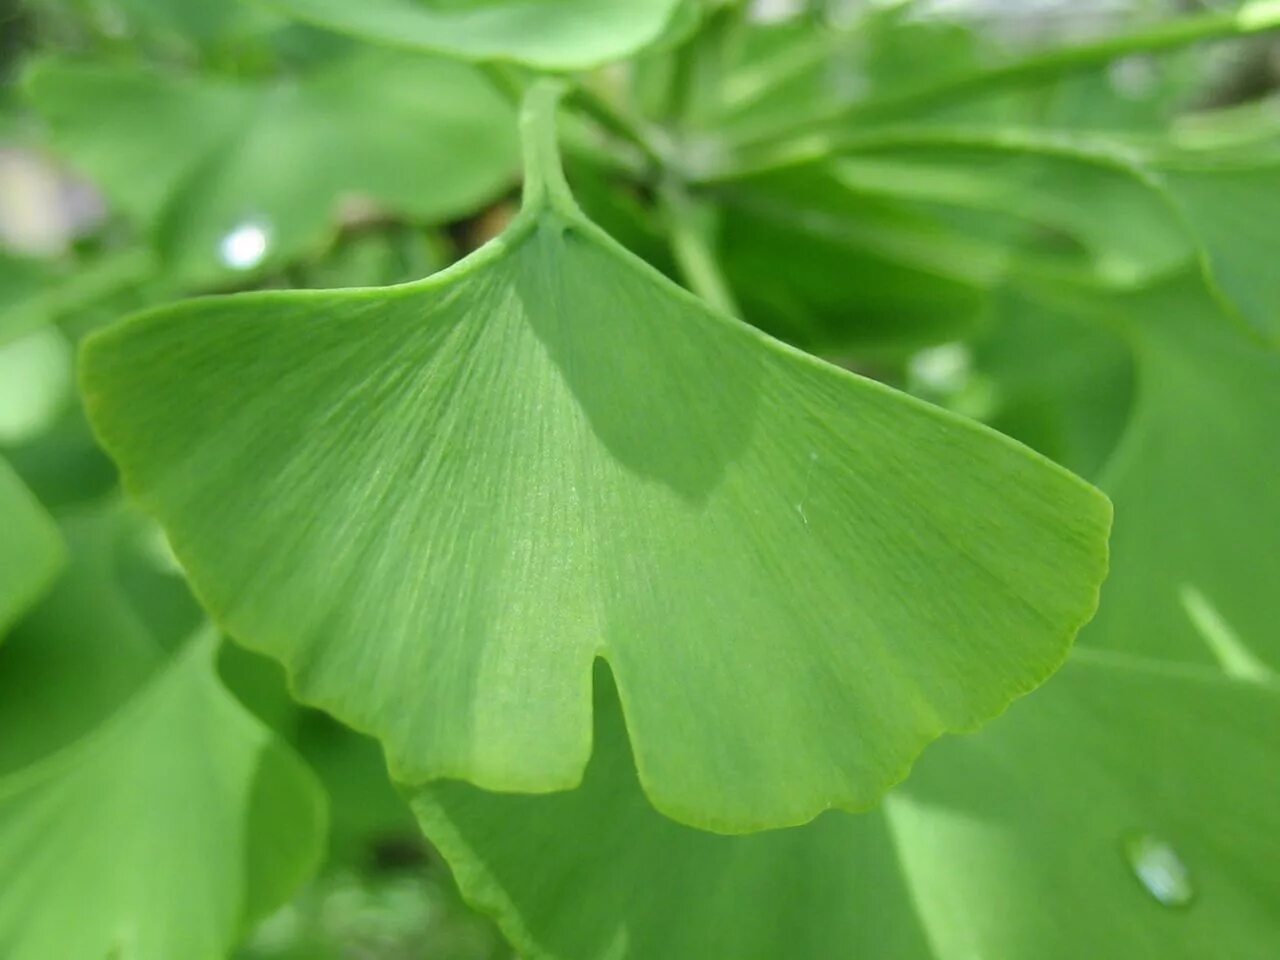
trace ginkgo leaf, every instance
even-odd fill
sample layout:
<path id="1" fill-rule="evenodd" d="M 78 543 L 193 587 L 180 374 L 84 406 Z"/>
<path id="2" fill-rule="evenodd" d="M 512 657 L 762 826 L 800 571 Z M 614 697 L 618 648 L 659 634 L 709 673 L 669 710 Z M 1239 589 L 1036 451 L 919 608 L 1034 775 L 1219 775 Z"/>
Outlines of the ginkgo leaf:
<path id="1" fill-rule="evenodd" d="M 714 836 L 675 824 L 652 810 L 636 783 L 615 698 L 602 677 L 595 755 L 579 790 L 546 797 L 500 796 L 454 782 L 415 791 L 412 802 L 424 830 L 447 858 L 468 901 L 493 917 L 526 960 L 698 960 L 714 956 L 748 960 L 858 958 L 869 960 L 1065 960 L 1149 957 L 1195 960 L 1210 956 L 1262 957 L 1280 948 L 1280 883 L 1272 866 L 1280 855 L 1280 777 L 1273 759 L 1280 748 L 1280 687 L 1232 682 L 1211 671 L 1185 670 L 1082 650 L 1050 683 L 979 733 L 943 741 L 929 749 L 910 778 L 870 814 L 830 813 L 807 826 L 741 837 Z"/>
<path id="2" fill-rule="evenodd" d="M 225 957 L 248 925 L 286 900 L 317 864 L 324 841 L 324 799 L 309 771 L 221 687 L 214 667 L 217 636 L 208 628 L 172 650 L 147 629 L 119 583 L 120 514 L 110 512 L 70 522 L 73 564 L 53 594 L 0 649 L 0 717 L 6 734 L 0 742 L 0 890 L 0 954 L 8 960 L 47 960 L 52 957 L 115 957 L 145 960 Z"/>
<path id="3" fill-rule="evenodd" d="M 5 460 L 0 456 L 0 641 L 8 629 L 28 607 L 36 601 L 60 569 L 64 558 L 64 551 L 60 536 L 53 521 Z"/>
<path id="4" fill-rule="evenodd" d="M 995 433 L 797 352 L 711 309 L 618 247 L 578 212 L 558 171 L 546 87 L 530 95 L 526 209 L 501 237 L 462 262 L 422 282 L 380 290 L 262 293 L 156 310 L 93 337 L 83 350 L 82 378 L 91 419 L 133 494 L 161 521 L 199 596 L 231 635 L 287 664 L 299 697 L 382 739 L 395 775 L 409 783 L 454 776 L 497 790 L 542 792 L 575 786 L 590 755 L 592 661 L 604 657 L 617 677 L 644 787 L 664 813 L 724 832 L 803 822 L 827 807 L 871 805 L 936 735 L 980 724 L 1052 673 L 1094 608 L 1106 565 L 1109 502 L 1076 477 Z"/>
<path id="5" fill-rule="evenodd" d="M 316 25 L 392 46 L 413 48 L 474 60 L 512 60 L 545 70 L 581 70 L 626 57 L 660 40 L 688 5 L 684 0 L 363 0 L 357 5 L 338 0 L 269 0 L 271 7 Z"/>
<path id="6" fill-rule="evenodd" d="M 32 101 L 51 127 L 55 145 L 71 163 L 94 179 L 123 211 L 150 232 L 166 260 L 169 273 L 190 282 L 210 282 L 237 273 L 276 267 L 322 242 L 334 224 L 342 201 L 363 199 L 425 222 L 440 221 L 468 213 L 513 182 L 516 157 L 514 114 L 505 99 L 471 66 L 418 55 L 361 51 L 301 75 L 254 82 L 197 75 L 178 75 L 140 66 L 43 60 L 29 71 L 27 86 Z"/>

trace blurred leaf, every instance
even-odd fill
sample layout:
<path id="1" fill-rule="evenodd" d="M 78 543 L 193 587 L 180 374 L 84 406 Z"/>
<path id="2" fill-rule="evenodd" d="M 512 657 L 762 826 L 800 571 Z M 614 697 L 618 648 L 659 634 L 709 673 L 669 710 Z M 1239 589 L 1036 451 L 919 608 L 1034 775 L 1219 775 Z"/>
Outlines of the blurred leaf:
<path id="1" fill-rule="evenodd" d="M 332 826 L 330 841 L 330 863 L 367 868 L 381 844 L 414 845 L 425 860 L 425 844 L 421 842 L 408 806 L 392 785 L 382 751 L 377 741 L 345 728 L 321 712 L 303 711 L 295 742 L 300 753 L 322 782 L 330 799 Z"/>
<path id="2" fill-rule="evenodd" d="M 98 446 L 78 404 L 65 412 L 41 434 L 24 443 L 5 449 L 5 455 L 22 479 L 48 508 L 55 511 L 62 507 L 99 500 L 114 490 L 116 483 L 115 467 Z"/>
<path id="3" fill-rule="evenodd" d="M 13 960 L 47 960 L 51 957 L 130 956 L 140 960 L 223 956 L 245 927 L 286 899 L 317 863 L 323 834 L 323 799 L 306 768 L 225 693 L 214 673 L 215 635 L 207 629 L 171 655 L 147 631 L 111 580 L 121 527 L 117 514 L 73 523 L 74 565 L 55 593 L 0 650 L 0 703 L 6 735 L 0 748 L 0 867 L 7 879 L 0 893 L 0 954 Z"/>
<path id="4" fill-rule="evenodd" d="M 292 903 L 266 920 L 236 956 L 237 960 L 455 960 L 511 960 L 512 954 L 488 922 L 462 906 L 443 868 L 434 865 L 430 868 L 398 871 L 389 875 L 371 876 L 338 871 L 321 878 Z"/>
<path id="5" fill-rule="evenodd" d="M 1280 415 L 1280 352 L 1255 343 L 1227 321 L 1200 277 L 1186 271 L 1159 284 L 1121 296 L 1032 283 L 1009 295 L 988 337 L 977 346 L 978 367 L 994 381 L 1003 401 L 993 423 L 1092 478 L 1113 497 L 1117 512 L 1111 572 L 1098 618 L 1081 634 L 1081 642 L 1154 657 L 1208 663 L 1234 659 L 1221 649 L 1223 641 L 1274 669 L 1280 668 L 1274 624 L 1279 613 L 1272 586 L 1280 577 L 1280 558 L 1273 547 L 1274 531 L 1280 528 L 1280 453 L 1273 438 Z"/>
<path id="6" fill-rule="evenodd" d="M 698 112 L 690 120 L 700 131 L 733 141 L 772 139 L 778 131 L 796 130 L 855 106 L 891 95 L 905 87 L 973 70 L 993 53 L 985 37 L 959 23 L 911 16 L 909 5 L 868 10 L 850 27 L 822 28 L 803 18 L 780 24 L 742 23 L 720 35 L 715 58 L 699 81 Z M 969 115 L 1003 114 L 1003 106 L 990 102 L 960 108 Z"/>
<path id="7" fill-rule="evenodd" d="M 0 861 L 8 878 L 0 900 L 0 945 L 12 960 L 43 960 L 55 956 L 127 956 L 165 960 L 178 956 L 216 956 L 227 952 L 242 928 L 284 898 L 312 868 L 318 856 L 315 840 L 324 814 L 306 769 L 243 713 L 215 682 L 211 659 L 216 640 L 208 633 L 92 735 L 47 759 L 0 781 Z"/>
<path id="8" fill-rule="evenodd" d="M 33 17 L 37 33 L 51 46 L 117 46 L 143 50 L 148 53 L 190 58 L 225 53 L 236 47 L 245 48 L 282 21 L 251 2 L 193 2 L 189 0 L 24 0 Z"/>
<path id="9" fill-rule="evenodd" d="M 219 673 L 227 687 L 252 713 L 292 744 L 326 790 L 330 815 L 328 868 L 367 869 L 382 843 L 416 846 L 417 860 L 425 860 L 426 850 L 407 805 L 392 786 L 379 743 L 350 729 L 325 714 L 301 706 L 290 696 L 284 671 L 277 662 L 254 653 L 234 643 L 224 643 L 219 658 Z"/>
<path id="10" fill-rule="evenodd" d="M 72 345 L 58 329 L 48 327 L 35 330 L 9 343 L 0 346 L 0 447 L 11 447 L 29 440 L 48 429 L 73 403 L 73 373 L 74 353 Z"/>
<path id="11" fill-rule="evenodd" d="M 1116 499 L 1117 520 L 1113 542 L 1113 570 L 1097 622 L 1081 637 L 1089 643 L 1156 656 L 1205 661 L 1213 656 L 1202 630 L 1188 609 L 1188 591 L 1208 602 L 1241 640 L 1274 669 L 1280 669 L 1280 636 L 1274 628 L 1280 611 L 1273 586 L 1280 581 L 1280 551 L 1275 550 L 1275 532 L 1280 529 L 1280 448 L 1275 441 L 1280 417 L 1280 352 L 1256 345 L 1221 320 L 1221 312 L 1196 277 L 1184 277 L 1101 307 L 1107 319 L 1123 328 L 1134 352 L 1139 385 L 1133 415 L 1120 445 L 1098 480 Z"/>
<path id="12" fill-rule="evenodd" d="M 297 285 L 314 288 L 332 288 L 382 286 L 419 279 L 443 269 L 452 259 L 447 239 L 436 233 L 427 233 L 411 226 L 357 233 L 344 239 L 324 257 L 300 266 Z"/>
<path id="13" fill-rule="evenodd" d="M 970 150 L 958 141 L 953 149 L 872 151 L 834 161 L 831 176 L 849 188 L 866 194 L 991 214 L 1006 221 L 993 235 L 1015 247 L 1050 231 L 1078 243 L 1088 257 L 1088 264 L 1102 282 L 1128 287 L 1178 268 L 1194 257 L 1194 249 L 1178 218 L 1161 196 L 1127 172 L 1069 157 L 1007 154 L 979 148 Z"/>
<path id="14" fill-rule="evenodd" d="M 142 610 L 156 601 L 153 594 L 127 593 L 123 588 L 125 563 L 143 545 L 140 536 L 147 524 L 115 503 L 79 509 L 65 517 L 61 526 L 70 544 L 69 567 L 49 595 L 14 631 L 0 650 L 0 726 L 7 734 L 0 742 L 0 773 L 7 774 L 65 748 L 92 732 L 162 668 L 168 651 L 181 646 L 199 623 L 184 622 L 181 634 L 156 632 L 154 619 Z M 171 579 L 165 587 L 181 594 L 187 593 L 181 581 Z"/>
<path id="15" fill-rule="evenodd" d="M 117 31 L 128 34 L 143 32 L 190 38 L 200 45 L 242 43 L 279 25 L 279 18 L 267 12 L 256 4 L 243 2 L 192 2 L 188 0 L 108 0 L 98 3 L 99 8 L 114 9 L 108 16 L 114 16 Z"/>
<path id="16" fill-rule="evenodd" d="M 1280 348 L 1280 272 L 1275 269 L 1275 251 L 1280 248 L 1280 157 L 1264 158 L 1243 163 L 1206 160 L 1198 162 L 1172 162 L 1160 172 L 1161 183 L 1173 199 L 1203 251 L 1207 276 L 1230 308 L 1238 312 L 1251 327 Z"/>
<path id="17" fill-rule="evenodd" d="M 1096 479 L 1113 452 L 1131 417 L 1135 386 L 1134 356 L 1127 339 L 1117 330 L 1095 320 L 1083 318 L 1069 308 L 1047 302 L 1017 284 L 1000 291 L 990 326 L 973 344 L 974 364 L 979 376 L 993 380 L 996 399 L 988 423 L 1087 478 Z"/>
<path id="18" fill-rule="evenodd" d="M 969 335 L 982 323 L 989 289 L 998 285 L 1006 268 L 1007 248 L 956 229 L 927 212 L 859 191 L 835 171 L 810 167 L 804 170 L 761 177 L 740 184 L 724 197 L 723 223 L 719 232 L 721 263 L 749 321 L 812 352 L 834 352 L 848 349 L 904 351 Z"/>
<path id="19" fill-rule="evenodd" d="M 0 641 L 11 626 L 27 608 L 35 602 L 52 581 L 63 563 L 63 545 L 54 523 L 4 459 L 0 456 Z"/>
<path id="20" fill-rule="evenodd" d="M 417 0 L 364 0 L 356 5 L 342 0 L 268 0 L 271 7 L 316 25 L 396 47 L 408 47 L 471 60 L 510 60 L 545 70 L 581 70 L 626 57 L 661 39 L 670 27 L 686 23 L 686 0 Z"/>
<path id="21" fill-rule="evenodd" d="M 964 111 L 977 104 L 993 102 L 1005 94 L 1035 93 L 1064 78 L 1076 77 L 1142 57 L 1179 51 L 1208 41 L 1263 34 L 1280 29 L 1280 10 L 1274 0 L 1246 0 L 1214 6 L 1224 7 L 1192 13 L 1141 18 L 1135 28 L 1084 41 L 1070 41 L 1013 58 L 986 58 L 973 69 L 962 69 L 938 76 L 925 71 L 919 80 L 898 85 L 881 96 L 853 104 L 827 119 L 836 126 L 865 125 L 871 122 L 917 121 L 926 116 L 958 118 L 952 111 Z"/>
<path id="22" fill-rule="evenodd" d="M 45 294 L 61 273 L 58 267 L 47 261 L 33 258 L 17 257 L 0 251 L 0 345 L 48 322 L 51 317 Z"/>
<path id="23" fill-rule="evenodd" d="M 942 202 L 1005 209 L 1019 217 L 1038 216 L 1050 225 L 1069 229 L 1093 249 L 1102 279 L 1135 287 L 1179 266 L 1186 244 L 1199 253 L 1208 279 L 1245 323 L 1264 338 L 1280 344 L 1280 288 L 1266 255 L 1280 237 L 1280 208 L 1270 210 L 1280 182 L 1280 164 L 1270 152 L 1223 158 L 1176 150 L 1170 145 L 1023 127 L 930 127 L 883 128 L 848 137 L 818 138 L 789 157 L 785 151 L 748 164 L 744 171 L 808 166 L 833 155 L 858 158 L 845 175 L 880 181 L 881 188 Z M 1028 188 L 1010 187 L 995 160 L 1022 159 L 1033 179 Z M 913 179 L 901 164 L 905 154 L 907 163 L 929 160 Z M 881 166 L 858 166 L 866 156 L 880 160 Z M 1151 202 L 1153 198 L 1167 208 L 1162 212 Z"/>
<path id="24" fill-rule="evenodd" d="M 428 57 L 363 52 L 305 75 L 253 83 L 163 72 L 149 68 L 44 60 L 29 73 L 28 87 L 32 100 L 50 124 L 56 146 L 67 160 L 95 179 L 127 216 L 152 233 L 171 274 L 191 284 L 206 284 L 277 267 L 324 244 L 345 204 L 368 203 L 420 221 L 439 222 L 470 212 L 503 190 L 515 174 L 514 120 L 508 105 L 473 68 Z"/>
<path id="25" fill-rule="evenodd" d="M 1194 252 L 1169 204 L 1129 173 L 1041 152 L 1003 153 L 953 142 L 951 150 L 867 149 L 878 135 L 863 123 L 849 123 L 849 138 L 864 145 L 858 154 L 729 182 L 716 195 L 726 208 L 721 234 L 724 271 L 748 318 L 773 333 L 814 351 L 900 351 L 971 335 L 986 315 L 989 291 L 1002 280 L 1014 250 L 1028 239 L 1048 234 L 1065 241 L 1055 258 L 1071 269 L 1093 268 L 1111 282 L 1131 284 L 1181 264 Z M 821 31 L 802 19 L 782 26 L 750 26 L 729 34 L 710 84 L 713 105 L 679 157 L 694 171 L 717 168 L 728 140 L 759 138 L 777 155 L 767 131 L 795 128 L 802 157 L 807 140 L 795 117 L 840 113 L 841 107 L 891 97 L 896 89 L 978 69 L 995 52 L 973 32 L 956 24 L 915 20 L 908 5 L 868 13 L 850 30 Z M 918 111 L 911 122 L 965 130 L 971 139 L 995 141 L 1011 123 L 1017 129 L 1077 110 L 1060 88 L 1052 98 L 1034 88 Z M 1160 114 L 1156 104 L 1136 106 L 1105 85 L 1088 96 L 1094 116 L 1118 103 L 1133 115 Z M 816 137 L 820 158 L 839 151 L 840 138 Z"/>
<path id="26" fill-rule="evenodd" d="M 113 309 L 126 302 L 135 308 L 139 304 L 164 300 L 165 294 L 155 275 L 156 265 L 146 251 L 130 248 L 71 260 L 49 260 L 10 256 L 0 251 L 0 347 L 12 340 L 47 324 L 72 322 L 75 327 L 84 316 L 102 308 Z"/>
<path id="27" fill-rule="evenodd" d="M 1052 681 L 980 733 L 942 741 L 928 750 L 909 781 L 868 815 L 828 814 L 809 826 L 742 837 L 721 837 L 684 828 L 655 813 L 636 784 L 618 706 L 606 678 L 600 677 L 595 755 L 579 790 L 547 797 L 497 796 L 460 783 L 442 783 L 415 792 L 413 802 L 424 830 L 450 861 L 466 898 L 496 919 L 525 960 L 699 960 L 713 955 L 755 960 L 861 957 L 870 960 L 965 960 L 978 956 L 1017 960 L 1156 957 L 1196 960 L 1209 956 L 1260 957 L 1280 946 L 1280 887 L 1272 866 L 1280 855 L 1280 778 L 1273 760 L 1280 747 L 1280 687 L 1231 682 L 1210 671 L 1180 670 L 1083 652 Z"/>
<path id="28" fill-rule="evenodd" d="M 397 779 L 464 778 L 490 788 L 539 792 L 574 787 L 590 754 L 590 664 L 608 658 L 627 705 L 643 781 L 658 807 L 687 822 L 728 832 L 802 822 L 826 807 L 872 804 L 930 739 L 981 723 L 1053 671 L 1093 609 L 1104 570 L 1109 504 L 1080 480 L 990 431 L 793 351 L 714 311 L 628 254 L 580 214 L 558 172 L 548 87 L 537 87 L 529 108 L 525 210 L 501 237 L 450 269 L 419 283 L 378 291 L 271 293 L 198 301 L 146 314 L 91 339 L 83 354 L 83 382 L 92 423 L 123 469 L 126 488 L 161 519 L 198 592 L 230 634 L 286 663 L 299 697 L 382 739 Z"/>

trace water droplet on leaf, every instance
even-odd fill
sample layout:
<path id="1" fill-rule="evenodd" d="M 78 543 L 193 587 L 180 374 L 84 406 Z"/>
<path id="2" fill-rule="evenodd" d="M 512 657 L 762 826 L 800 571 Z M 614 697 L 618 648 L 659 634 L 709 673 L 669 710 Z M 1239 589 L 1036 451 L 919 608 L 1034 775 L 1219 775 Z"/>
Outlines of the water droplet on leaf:
<path id="1" fill-rule="evenodd" d="M 221 239 L 219 246 L 220 258 L 225 265 L 235 270 L 249 270 L 259 265 L 266 256 L 270 242 L 269 230 L 262 224 L 257 222 L 247 222 L 239 225 Z"/>
<path id="2" fill-rule="evenodd" d="M 1196 894 L 1189 870 L 1173 846 L 1163 839 L 1148 833 L 1140 833 L 1127 837 L 1123 842 L 1123 852 L 1136 878 L 1151 897 L 1163 906 L 1180 908 L 1189 906 Z"/>

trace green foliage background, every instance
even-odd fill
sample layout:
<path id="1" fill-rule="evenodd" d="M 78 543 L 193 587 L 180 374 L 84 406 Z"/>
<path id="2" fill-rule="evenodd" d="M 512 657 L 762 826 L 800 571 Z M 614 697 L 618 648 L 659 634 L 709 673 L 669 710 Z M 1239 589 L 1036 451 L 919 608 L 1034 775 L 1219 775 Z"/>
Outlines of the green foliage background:
<path id="1" fill-rule="evenodd" d="M 1280 952 L 1280 270 L 1280 129 L 1270 75 L 1280 3 L 1148 4 L 1071 20 L 958 16 L 927 2 L 754 4 L 722 0 L 339 0 L 27 0 L 0 6 L 0 957 L 4 960 L 374 960 L 523 957 L 529 960 L 1260 958 Z"/>

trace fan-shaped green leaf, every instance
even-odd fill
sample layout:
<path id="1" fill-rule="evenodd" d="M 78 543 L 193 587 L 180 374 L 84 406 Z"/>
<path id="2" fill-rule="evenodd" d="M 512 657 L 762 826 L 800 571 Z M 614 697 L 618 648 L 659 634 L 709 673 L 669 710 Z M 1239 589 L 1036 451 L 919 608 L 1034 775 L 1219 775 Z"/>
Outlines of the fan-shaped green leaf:
<path id="1" fill-rule="evenodd" d="M 659 40 L 681 13 L 684 0 L 363 0 L 358 5 L 338 0 L 268 0 L 273 8 L 317 25 L 392 46 L 414 48 L 474 60 L 512 60 L 545 70 L 581 70 L 625 57 Z"/>
<path id="2" fill-rule="evenodd" d="M 246 926 L 280 904 L 314 868 L 323 846 L 323 797 L 307 769 L 222 689 L 213 664 L 218 638 L 208 629 L 170 653 L 121 591 L 121 517 L 111 514 L 72 523 L 73 565 L 54 593 L 0 651 L 0 723 L 0 873 L 0 954 L 8 960 L 47 960 L 52 957 L 125 957 L 146 960 L 225 957 Z"/>
<path id="3" fill-rule="evenodd" d="M 867 806 L 903 774 L 914 755 L 941 731 L 974 727 L 1051 673 L 1093 608 L 1104 571 L 1109 503 L 1081 481 L 1001 436 L 796 352 L 705 306 L 614 244 L 573 207 L 540 131 L 531 136 L 526 210 L 503 236 L 456 266 L 419 283 L 380 290 L 245 295 L 154 311 L 92 338 L 84 352 L 83 381 L 92 420 L 136 496 L 161 519 L 199 594 L 232 635 L 286 663 L 302 698 L 383 739 L 396 775 L 410 782 L 457 776 L 496 790 L 549 791 L 576 785 L 590 753 L 592 660 L 607 658 L 618 680 L 644 785 L 660 809 L 693 824 L 730 831 L 801 822 L 829 806 Z"/>
<path id="4" fill-rule="evenodd" d="M 499 93 L 470 66 L 428 57 L 378 52 L 351 55 L 302 76 L 254 83 L 191 75 L 173 75 L 143 67 L 41 61 L 27 78 L 31 99 L 52 127 L 55 144 L 70 162 L 94 178 L 121 209 L 153 234 L 173 274 L 189 282 L 210 282 L 240 272 L 276 267 L 319 243 L 332 228 L 342 201 L 363 199 L 424 221 L 441 221 L 473 210 L 513 181 L 516 155 L 513 112 Z"/>
<path id="5" fill-rule="evenodd" d="M 0 457 L 0 640 L 8 629 L 48 586 L 62 565 L 64 552 L 60 536 L 54 523 L 4 459 Z"/>
<path id="6" fill-rule="evenodd" d="M 606 681 L 601 683 L 596 752 L 583 784 L 576 792 L 545 797 L 499 796 L 451 782 L 416 792 L 413 804 L 426 833 L 450 861 L 466 898 L 497 920 L 522 957 L 532 960 L 700 960 L 710 956 L 749 960 L 859 958 L 867 960 L 1053 960 L 1262 956 L 1280 947 L 1280 886 L 1272 866 L 1280 855 L 1279 776 L 1273 759 L 1280 747 L 1280 688 L 1231 682 L 1209 671 L 1181 671 L 1083 652 L 1048 684 L 980 733 L 937 743 L 877 813 L 831 813 L 804 827 L 741 837 L 714 836 L 677 825 L 654 812 L 635 783 L 618 709 Z"/>

